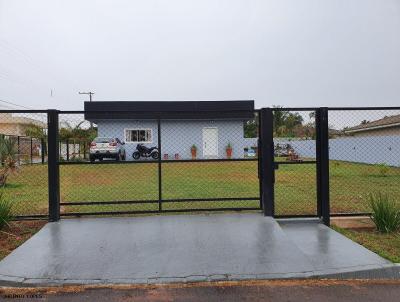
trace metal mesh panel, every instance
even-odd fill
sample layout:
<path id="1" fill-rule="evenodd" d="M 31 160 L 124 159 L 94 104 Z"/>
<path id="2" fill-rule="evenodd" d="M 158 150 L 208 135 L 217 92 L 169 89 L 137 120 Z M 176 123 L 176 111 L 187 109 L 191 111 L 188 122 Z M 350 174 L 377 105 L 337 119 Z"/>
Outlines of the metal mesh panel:
<path id="1" fill-rule="evenodd" d="M 60 194 L 62 215 L 134 212 L 179 211 L 226 209 L 260 209 L 257 151 L 258 122 L 256 115 L 251 119 L 226 119 L 212 120 L 198 119 L 184 120 L 178 119 L 160 120 L 129 118 L 128 112 L 123 119 L 113 119 L 85 120 L 83 113 L 65 114 L 60 113 L 59 118 Z"/>
<path id="2" fill-rule="evenodd" d="M 13 216 L 21 216 L 44 215 L 48 215 L 48 185 L 47 162 L 47 113 L 31 113 L 18 111 L 20 112 L 4 112 L 0 113 L 0 134 L 1 138 L 0 145 L 0 185 L 4 193 L 3 198 L 11 202 Z"/>
<path id="3" fill-rule="evenodd" d="M 279 216 L 316 215 L 317 207 L 316 184 L 316 142 L 315 111 L 289 111 L 282 108 L 275 108 L 273 112 L 274 120 L 274 146 L 275 162 L 278 168 L 275 172 L 275 214 Z"/>
<path id="4" fill-rule="evenodd" d="M 329 110 L 330 137 L 329 141 L 330 165 L 330 190 L 331 210 L 332 214 L 342 213 L 346 214 L 359 213 L 369 213 L 370 209 L 368 195 L 380 192 L 388 195 L 394 200 L 400 203 L 400 110 Z"/>
<path id="5" fill-rule="evenodd" d="M 257 176 L 258 167 L 256 161 L 221 161 L 217 162 L 211 162 L 163 163 L 162 172 L 163 199 L 170 201 L 163 204 L 163 209 L 168 210 L 175 209 L 179 210 L 183 209 L 214 208 L 259 208 L 259 180 Z M 178 199 L 194 199 L 200 201 L 174 202 L 170 202 Z M 254 200 L 247 200 L 250 198 Z"/>
<path id="6" fill-rule="evenodd" d="M 276 177 L 275 184 L 275 213 L 282 216 L 289 215 L 289 216 L 306 215 L 316 215 L 317 198 L 316 195 L 316 168 L 315 164 L 289 164 L 285 165 L 280 165 L 279 169 L 275 172 Z"/>

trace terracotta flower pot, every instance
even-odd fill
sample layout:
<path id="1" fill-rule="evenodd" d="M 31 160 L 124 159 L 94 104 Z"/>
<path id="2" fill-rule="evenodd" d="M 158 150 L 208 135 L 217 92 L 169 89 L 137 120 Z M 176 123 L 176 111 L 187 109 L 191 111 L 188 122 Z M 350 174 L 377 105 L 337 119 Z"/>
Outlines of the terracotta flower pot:
<path id="1" fill-rule="evenodd" d="M 191 148 L 191 153 L 192 159 L 196 159 L 197 155 L 197 149 L 195 148 Z"/>
<path id="2" fill-rule="evenodd" d="M 227 148 L 226 151 L 227 158 L 230 159 L 232 156 L 232 148 Z"/>

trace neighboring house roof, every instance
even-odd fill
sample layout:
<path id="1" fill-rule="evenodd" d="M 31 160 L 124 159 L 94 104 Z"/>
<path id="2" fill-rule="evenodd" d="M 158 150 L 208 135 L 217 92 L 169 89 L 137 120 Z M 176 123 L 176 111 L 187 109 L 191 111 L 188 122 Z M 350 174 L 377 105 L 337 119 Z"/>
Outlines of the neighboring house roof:
<path id="1" fill-rule="evenodd" d="M 10 113 L 0 113 L 0 124 L 11 124 L 28 125 L 33 124 L 40 127 L 45 128 L 47 128 L 47 125 L 44 123 L 35 119 L 24 117 L 18 116 L 14 116 Z"/>
<path id="2" fill-rule="evenodd" d="M 352 133 L 366 131 L 381 129 L 398 126 L 400 126 L 400 115 L 394 115 L 392 116 L 385 116 L 384 118 L 377 120 L 365 123 L 366 124 L 361 124 L 357 126 L 346 129 L 345 128 L 345 133 Z"/>
<path id="3" fill-rule="evenodd" d="M 158 117 L 169 119 L 227 119 L 231 118 L 238 119 L 249 119 L 254 117 L 254 101 L 175 101 L 167 102 L 151 101 L 147 102 L 140 101 L 136 102 L 84 102 L 85 115 L 85 119 L 89 120 L 108 119 L 154 119 Z"/>

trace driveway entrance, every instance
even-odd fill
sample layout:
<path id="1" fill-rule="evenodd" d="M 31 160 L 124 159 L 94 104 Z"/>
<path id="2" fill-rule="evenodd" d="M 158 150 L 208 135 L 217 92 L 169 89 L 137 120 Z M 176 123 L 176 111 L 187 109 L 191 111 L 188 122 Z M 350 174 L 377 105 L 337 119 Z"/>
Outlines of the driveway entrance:
<path id="1" fill-rule="evenodd" d="M 251 214 L 242 214 L 206 215 L 172 215 L 125 218 L 101 218 L 65 219 L 58 222 L 49 223 L 33 237 L 0 262 L 0 284 L 14 283 L 33 284 L 102 283 L 146 283 L 285 278 L 321 276 L 337 273 L 389 267 L 393 265 L 377 255 L 323 225 L 314 222 L 300 223 L 286 223 L 282 226 L 275 220 L 257 213 Z"/>

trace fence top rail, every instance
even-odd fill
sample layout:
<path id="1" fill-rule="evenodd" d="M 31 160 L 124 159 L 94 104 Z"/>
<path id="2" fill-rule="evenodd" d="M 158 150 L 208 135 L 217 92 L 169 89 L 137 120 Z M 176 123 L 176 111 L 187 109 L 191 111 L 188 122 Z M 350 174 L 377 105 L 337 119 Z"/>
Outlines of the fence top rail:
<path id="1" fill-rule="evenodd" d="M 48 113 L 49 110 L 0 110 L 0 113 Z"/>
<path id="2" fill-rule="evenodd" d="M 135 110 L 137 111 L 129 110 L 106 110 L 108 111 L 102 110 L 59 110 L 58 113 L 61 114 L 75 114 L 96 113 L 122 113 L 120 112 L 127 113 L 151 113 L 155 114 L 176 113 L 176 114 L 183 113 L 194 113 L 198 114 L 205 113 L 244 113 L 255 112 L 259 111 L 259 109 L 255 109 L 253 110 L 228 110 L 208 111 L 204 110 L 194 111 L 156 111 L 157 110 L 151 111 L 147 111 Z"/>
<path id="3" fill-rule="evenodd" d="M 269 108 L 273 110 L 271 111 L 314 111 L 319 109 L 319 107 L 272 107 Z"/>
<path id="4" fill-rule="evenodd" d="M 268 107 L 274 111 L 313 111 L 317 110 L 321 108 L 326 108 L 329 110 L 378 110 L 400 110 L 400 106 L 381 106 L 357 107 L 352 106 L 348 107 Z M 130 111 L 109 111 L 77 110 L 55 110 L 60 114 L 74 114 L 97 113 L 122 113 L 120 112 L 130 113 Z M 45 110 L 41 109 L 39 110 L 0 110 L 0 113 L 49 113 L 50 109 Z M 226 110 L 220 111 L 200 111 L 188 112 L 191 113 L 229 113 L 248 112 L 250 111 Z M 148 111 L 131 111 L 131 113 L 145 113 L 162 114 L 166 112 Z M 168 113 L 183 113 L 180 111 L 168 111 Z M 250 110 L 254 112 L 259 112 L 262 108 L 258 109 Z"/>
<path id="5" fill-rule="evenodd" d="M 343 111 L 347 110 L 350 111 L 355 110 L 353 111 L 360 110 L 400 110 L 400 107 L 392 106 L 378 106 L 376 107 L 328 107 L 328 110 L 335 111 Z"/>

